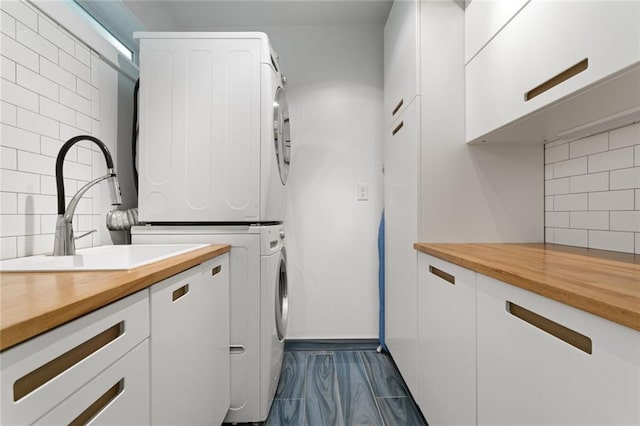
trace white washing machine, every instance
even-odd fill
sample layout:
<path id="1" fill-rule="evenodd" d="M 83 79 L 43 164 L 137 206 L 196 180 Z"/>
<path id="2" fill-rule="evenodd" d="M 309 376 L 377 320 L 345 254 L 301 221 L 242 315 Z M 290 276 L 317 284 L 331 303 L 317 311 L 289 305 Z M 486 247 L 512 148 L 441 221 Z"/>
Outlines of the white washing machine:
<path id="1" fill-rule="evenodd" d="M 261 226 L 248 226 L 140 226 L 132 228 L 132 240 L 134 244 L 175 243 L 195 243 L 228 244 L 232 246 L 230 254 L 230 277 L 231 407 L 224 422 L 260 422 L 266 420 L 278 384 L 282 363 L 288 316 L 288 288 L 283 225 Z"/>
<path id="2" fill-rule="evenodd" d="M 278 60 L 266 34 L 255 32 L 212 32 L 136 32 L 133 36 L 140 40 L 139 145 L 139 219 L 146 223 L 282 222 L 284 218 L 284 194 L 290 163 L 291 144 L 288 109 L 284 92 L 284 78 L 280 73 Z"/>

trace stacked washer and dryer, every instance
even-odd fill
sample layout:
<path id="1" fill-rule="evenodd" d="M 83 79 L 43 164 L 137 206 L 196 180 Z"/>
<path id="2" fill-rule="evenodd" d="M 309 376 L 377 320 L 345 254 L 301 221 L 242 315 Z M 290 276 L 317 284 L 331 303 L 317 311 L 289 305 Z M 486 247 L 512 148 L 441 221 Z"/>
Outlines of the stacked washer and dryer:
<path id="1" fill-rule="evenodd" d="M 139 219 L 147 225 L 132 228 L 132 243 L 206 243 L 231 245 L 230 272 L 231 407 L 225 422 L 260 422 L 266 419 L 275 393 L 281 369 L 288 314 L 288 291 L 283 227 L 285 191 L 291 153 L 288 110 L 284 90 L 285 79 L 280 72 L 278 59 L 265 33 L 152 33 L 146 32 L 133 34 L 140 41 L 139 188 Z"/>

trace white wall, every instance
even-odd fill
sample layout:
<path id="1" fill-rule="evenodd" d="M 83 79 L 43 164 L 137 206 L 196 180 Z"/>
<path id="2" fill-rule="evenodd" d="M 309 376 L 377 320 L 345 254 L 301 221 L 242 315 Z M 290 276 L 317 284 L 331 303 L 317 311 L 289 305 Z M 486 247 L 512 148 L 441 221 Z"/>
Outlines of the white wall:
<path id="1" fill-rule="evenodd" d="M 110 105 L 117 109 L 117 84 L 102 78 L 101 68 L 107 66 L 91 48 L 30 3 L 15 0 L 1 2 L 2 28 L 2 42 L 1 47 L 2 73 L 1 78 L 2 122 L 0 194 L 1 198 L 0 223 L 1 259 L 52 252 L 56 213 L 55 158 L 60 147 L 69 137 L 86 134 L 102 137 L 101 130 L 119 125 L 113 118 L 100 113 Z M 67 202 L 77 189 L 90 180 L 105 173 L 104 160 L 92 144 L 85 142 L 77 145 L 67 154 L 64 168 Z M 78 248 L 111 241 L 104 223 L 104 215 L 108 209 L 102 207 L 101 193 L 100 189 L 88 192 L 79 204 L 73 227 L 79 232 L 96 228 L 99 233 L 77 241 Z M 115 161 L 117 140 L 109 135 L 102 140 L 109 146 Z"/>
<path id="2" fill-rule="evenodd" d="M 561 141 L 545 144 L 545 242 L 552 243 L 640 254 L 640 124 L 635 124 L 570 142 Z"/>

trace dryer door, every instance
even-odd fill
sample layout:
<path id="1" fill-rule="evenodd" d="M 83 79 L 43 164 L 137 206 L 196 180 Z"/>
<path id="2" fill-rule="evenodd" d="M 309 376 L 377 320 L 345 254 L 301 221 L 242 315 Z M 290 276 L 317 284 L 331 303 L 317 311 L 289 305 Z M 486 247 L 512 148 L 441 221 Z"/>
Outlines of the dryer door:
<path id="1" fill-rule="evenodd" d="M 283 88 L 279 87 L 276 92 L 274 103 L 274 115 L 273 119 L 274 125 L 274 139 L 275 149 L 278 165 L 281 180 L 283 185 L 286 184 L 289 171 L 291 154 L 291 147 L 290 124 L 288 106 L 285 94 Z"/>
<path id="2" fill-rule="evenodd" d="M 278 270 L 275 297 L 275 315 L 277 336 L 280 341 L 284 340 L 287 331 L 288 321 L 289 302 L 288 297 L 288 284 L 286 264 L 286 254 L 283 248 L 281 252 Z"/>

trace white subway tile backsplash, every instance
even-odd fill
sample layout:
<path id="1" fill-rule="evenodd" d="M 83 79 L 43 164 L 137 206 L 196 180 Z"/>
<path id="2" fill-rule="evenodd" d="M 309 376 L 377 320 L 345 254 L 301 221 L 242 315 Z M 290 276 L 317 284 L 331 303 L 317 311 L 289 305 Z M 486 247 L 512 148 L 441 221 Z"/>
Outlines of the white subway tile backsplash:
<path id="1" fill-rule="evenodd" d="M 609 230 L 609 211 L 599 211 L 595 212 L 570 212 L 570 227 L 576 229 L 586 229 Z"/>
<path id="2" fill-rule="evenodd" d="M 557 244 L 568 245 L 582 247 L 588 247 L 588 230 L 573 229 L 555 228 L 554 233 L 554 243 Z"/>
<path id="3" fill-rule="evenodd" d="M 609 189 L 609 172 L 598 173 L 569 177 L 570 181 L 569 185 L 571 193 L 580 193 L 596 191 L 603 191 Z"/>
<path id="4" fill-rule="evenodd" d="M 38 111 L 38 95 L 34 92 L 9 81 L 2 79 L 0 81 L 0 94 L 1 92 L 3 101 L 13 104 L 19 107 L 27 109 L 36 112 Z"/>
<path id="5" fill-rule="evenodd" d="M 48 59 L 54 63 L 58 63 L 58 54 L 59 48 L 47 40 L 34 31 L 21 24 L 18 24 L 16 30 L 16 38 L 18 42 L 26 46 L 40 55 Z"/>
<path id="6" fill-rule="evenodd" d="M 640 189 L 636 189 L 635 192 L 635 210 L 640 210 Z"/>
<path id="7" fill-rule="evenodd" d="M 578 194 L 558 195 L 554 197 L 554 211 L 584 211 L 588 209 L 588 194 L 584 193 Z"/>
<path id="8" fill-rule="evenodd" d="M 640 187 L 640 167 L 626 169 L 613 171 L 611 173 L 611 190 L 622 189 L 634 189 Z"/>
<path id="9" fill-rule="evenodd" d="M 600 134 L 585 138 L 580 140 L 574 141 L 570 143 L 570 158 L 574 158 L 607 151 L 609 148 L 609 138 L 607 133 Z"/>
<path id="10" fill-rule="evenodd" d="M 16 19 L 26 25 L 36 32 L 38 23 L 37 18 L 37 13 L 31 8 L 27 6 L 24 2 L 17 0 L 3 0 L 0 4 L 0 8 Z"/>
<path id="11" fill-rule="evenodd" d="M 91 75 L 91 71 L 90 67 L 82 63 L 72 56 L 63 51 L 61 51 L 59 55 L 59 63 L 62 68 L 68 71 L 78 77 L 90 83 Z"/>
<path id="12" fill-rule="evenodd" d="M 60 140 L 65 141 L 66 141 L 73 137 L 81 135 L 85 135 L 87 132 L 77 128 L 78 127 L 68 125 L 61 122 L 60 127 Z"/>
<path id="13" fill-rule="evenodd" d="M 57 197 L 54 195 L 32 194 L 18 194 L 18 213 L 21 214 L 33 215 L 42 214 L 57 214 Z M 54 230 L 50 230 L 52 233 Z"/>
<path id="14" fill-rule="evenodd" d="M 77 111 L 87 114 L 91 114 L 91 101 L 71 91 L 64 88 L 60 88 L 60 102 L 65 105 Z"/>
<path id="15" fill-rule="evenodd" d="M 640 233 L 635 233 L 635 254 L 640 254 Z"/>
<path id="16" fill-rule="evenodd" d="M 75 56 L 79 61 L 88 66 L 91 66 L 91 58 L 89 49 L 85 46 L 78 42 L 76 42 L 75 47 Z"/>
<path id="17" fill-rule="evenodd" d="M 634 165 L 636 166 L 640 166 L 640 145 L 634 147 Z"/>
<path id="18" fill-rule="evenodd" d="M 52 233 L 50 232 L 55 232 L 56 225 L 57 219 L 57 214 L 55 215 L 51 214 L 53 215 L 42 215 L 40 216 L 41 222 L 41 232 Z"/>
<path id="19" fill-rule="evenodd" d="M 16 83 L 16 63 L 13 61 L 3 56 L 0 56 L 0 77 L 4 79 Z"/>
<path id="20" fill-rule="evenodd" d="M 2 55 L 35 71 L 39 71 L 39 55 L 34 51 L 19 43 L 12 38 L 3 33 L 0 36 L 0 44 L 2 47 Z"/>
<path id="21" fill-rule="evenodd" d="M 54 233 L 49 234 L 45 234 L 29 236 L 22 236 L 16 237 L 17 241 L 17 257 L 29 256 L 39 254 L 52 253 L 54 241 Z"/>
<path id="22" fill-rule="evenodd" d="M 76 228 L 75 229 L 79 231 L 88 231 L 94 229 L 93 224 L 93 215 L 77 215 L 77 219 L 75 224 Z"/>
<path id="23" fill-rule="evenodd" d="M 25 235 L 32 235 L 40 233 L 41 229 L 40 224 L 40 220 L 38 216 L 32 215 L 19 214 L 15 215 L 4 214 L 0 216 L 0 237 L 7 237 Z"/>
<path id="24" fill-rule="evenodd" d="M 0 191 L 24 193 L 40 193 L 40 184 L 39 175 L 17 171 L 0 169 Z"/>
<path id="25" fill-rule="evenodd" d="M 58 138 L 60 133 L 60 123 L 52 119 L 36 113 L 20 108 L 17 109 L 17 127 L 54 138 Z"/>
<path id="26" fill-rule="evenodd" d="M 92 151 L 89 149 L 82 147 L 78 147 L 77 158 L 77 162 L 82 164 L 91 165 L 92 163 Z"/>
<path id="27" fill-rule="evenodd" d="M 589 230 L 589 248 L 626 252 L 633 252 L 634 248 L 634 234 L 631 232 L 603 231 L 593 230 Z"/>
<path id="28" fill-rule="evenodd" d="M 52 157 L 57 157 L 59 150 L 64 143 L 56 138 L 52 138 L 44 136 L 41 136 L 41 146 L 40 153 L 47 156 Z"/>
<path id="29" fill-rule="evenodd" d="M 62 86 L 70 89 L 75 91 L 76 85 L 76 76 L 44 58 L 41 58 L 40 63 L 40 74 L 45 77 Z"/>
<path id="30" fill-rule="evenodd" d="M 101 61 L 98 55 L 93 51 L 91 53 L 91 77 L 90 82 L 94 88 L 100 88 L 100 63 Z"/>
<path id="31" fill-rule="evenodd" d="M 544 178 L 545 180 L 549 180 L 554 178 L 554 164 L 546 164 L 544 168 Z"/>
<path id="32" fill-rule="evenodd" d="M 36 153 L 40 152 L 40 135 L 29 131 L 5 124 L 0 124 L 1 145 L 4 146 L 29 151 Z"/>
<path id="33" fill-rule="evenodd" d="M 5 34 L 13 38 L 17 37 L 16 36 L 16 22 L 14 18 L 2 10 L 0 10 L 0 31 Z"/>
<path id="34" fill-rule="evenodd" d="M 58 101 L 58 84 L 36 73 L 31 70 L 20 65 L 17 65 L 17 84 L 25 88 L 55 101 Z"/>
<path id="35" fill-rule="evenodd" d="M 92 120 L 90 117 L 79 112 L 77 112 L 76 115 L 76 124 L 78 128 L 82 130 L 86 133 L 91 134 L 92 128 Z"/>
<path id="36" fill-rule="evenodd" d="M 578 175 L 587 174 L 587 159 L 588 158 L 584 157 L 579 158 L 557 162 L 553 164 L 554 168 L 553 174 L 554 178 L 559 178 Z"/>
<path id="37" fill-rule="evenodd" d="M 555 228 L 550 228 L 546 227 L 545 230 L 545 242 L 548 243 L 554 244 L 555 242 Z"/>
<path id="38" fill-rule="evenodd" d="M 545 212 L 545 227 L 562 228 L 569 228 L 569 212 Z"/>
<path id="39" fill-rule="evenodd" d="M 42 175 L 55 175 L 55 159 L 51 157 L 24 151 L 18 151 L 18 170 L 24 172 L 34 173 Z"/>
<path id="40" fill-rule="evenodd" d="M 14 149 L 1 146 L 0 145 L 0 168 L 13 170 L 17 170 L 17 151 Z"/>
<path id="41" fill-rule="evenodd" d="M 633 148 L 629 147 L 628 148 L 624 148 L 597 154 L 591 155 L 588 158 L 588 169 L 589 173 L 593 173 L 608 170 L 612 170 L 633 167 Z"/>
<path id="42" fill-rule="evenodd" d="M 92 89 L 91 102 L 92 102 L 91 113 L 92 118 L 97 119 L 99 118 L 100 114 L 100 97 L 99 90 L 95 88 Z"/>
<path id="43" fill-rule="evenodd" d="M 96 137 L 100 138 L 101 137 L 100 130 L 100 121 L 92 118 L 92 130 L 91 134 Z"/>
<path id="44" fill-rule="evenodd" d="M 17 193 L 4 192 L 0 192 L 0 214 L 17 214 Z"/>
<path id="45" fill-rule="evenodd" d="M 17 124 L 17 108 L 15 105 L 2 101 L 0 113 L 0 123 L 9 125 L 14 126 Z"/>
<path id="46" fill-rule="evenodd" d="M 58 47 L 70 54 L 74 54 L 75 48 L 75 41 L 68 35 L 60 29 L 48 19 L 40 15 L 39 18 L 39 24 L 38 31 L 40 35 L 50 41 Z"/>
<path id="47" fill-rule="evenodd" d="M 569 159 L 569 143 L 565 143 L 560 145 L 554 146 L 545 150 L 545 164 L 546 164 Z"/>
<path id="48" fill-rule="evenodd" d="M 41 175 L 41 189 L 40 193 L 46 195 L 57 195 L 57 188 L 55 176 L 49 176 Z M 78 188 L 77 181 L 72 179 L 64 178 L 64 186 L 65 194 L 75 194 Z"/>
<path id="49" fill-rule="evenodd" d="M 91 100 L 92 88 L 90 84 L 79 78 L 76 78 L 76 82 L 77 86 L 76 89 L 76 93 L 86 99 Z"/>
<path id="50" fill-rule="evenodd" d="M 15 258 L 17 255 L 17 246 L 16 237 L 8 237 L 4 238 L 0 238 L 0 259 L 6 259 Z"/>
<path id="51" fill-rule="evenodd" d="M 609 149 L 613 150 L 624 147 L 640 144 L 640 122 L 632 125 L 627 126 L 617 129 L 610 131 L 610 145 Z"/>
<path id="52" fill-rule="evenodd" d="M 66 123 L 75 127 L 76 123 L 76 114 L 74 110 L 57 102 L 48 99 L 44 97 L 40 99 L 40 113 L 45 116 L 53 119 L 58 121 L 62 123 Z"/>
<path id="53" fill-rule="evenodd" d="M 548 195 L 564 194 L 569 193 L 569 178 L 563 178 L 559 179 L 554 179 L 545 181 L 545 194 Z"/>
<path id="54" fill-rule="evenodd" d="M 640 211 L 611 211 L 611 218 L 610 222 L 611 226 L 611 230 L 622 231 L 640 232 Z"/>
<path id="55" fill-rule="evenodd" d="M 554 196 L 545 196 L 544 201 L 545 208 L 545 212 L 548 211 L 554 211 Z"/>
<path id="56" fill-rule="evenodd" d="M 86 165 L 68 161 L 64 161 L 64 176 L 69 178 L 74 179 L 85 181 L 90 181 L 92 178 L 92 170 L 91 166 Z"/>
<path id="57" fill-rule="evenodd" d="M 619 190 L 617 191 L 611 191 L 595 192 L 589 193 L 589 210 L 633 210 L 634 206 L 634 195 L 633 190 Z"/>

